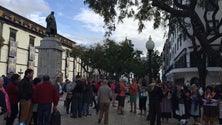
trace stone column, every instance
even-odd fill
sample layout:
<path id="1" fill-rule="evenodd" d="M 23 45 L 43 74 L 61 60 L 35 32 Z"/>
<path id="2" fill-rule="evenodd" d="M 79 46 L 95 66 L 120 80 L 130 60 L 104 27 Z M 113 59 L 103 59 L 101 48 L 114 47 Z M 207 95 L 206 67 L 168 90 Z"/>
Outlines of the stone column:
<path id="1" fill-rule="evenodd" d="M 45 75 L 45 74 L 49 75 L 52 83 L 54 83 L 56 78 L 56 75 L 57 73 L 62 71 L 62 53 L 63 49 L 62 49 L 60 41 L 57 39 L 53 37 L 44 37 L 41 41 L 40 45 L 39 47 L 35 47 L 39 50 L 38 59 L 38 68 L 37 75 L 40 76 Z"/>

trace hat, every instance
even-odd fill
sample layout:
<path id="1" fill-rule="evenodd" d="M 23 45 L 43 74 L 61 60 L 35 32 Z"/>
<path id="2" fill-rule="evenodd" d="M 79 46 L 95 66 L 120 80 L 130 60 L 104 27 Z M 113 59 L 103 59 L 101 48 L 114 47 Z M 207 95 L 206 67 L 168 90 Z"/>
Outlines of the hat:
<path id="1" fill-rule="evenodd" d="M 123 81 L 127 83 L 128 82 L 128 78 L 126 77 L 122 77 L 118 80 L 121 81 Z"/>

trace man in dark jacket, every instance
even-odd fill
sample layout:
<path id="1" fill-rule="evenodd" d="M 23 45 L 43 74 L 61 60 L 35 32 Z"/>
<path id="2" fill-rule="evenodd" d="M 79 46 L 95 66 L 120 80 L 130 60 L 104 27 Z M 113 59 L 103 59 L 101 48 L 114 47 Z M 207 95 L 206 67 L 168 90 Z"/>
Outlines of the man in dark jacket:
<path id="1" fill-rule="evenodd" d="M 25 71 L 25 75 L 24 77 L 19 84 L 20 101 L 20 116 L 19 120 L 21 124 L 23 122 L 27 125 L 30 123 L 32 116 L 32 97 L 33 95 L 32 80 L 34 72 L 32 69 L 28 69 Z"/>
<path id="2" fill-rule="evenodd" d="M 75 118 L 77 117 L 77 113 L 79 118 L 82 116 L 82 106 L 83 98 L 84 88 L 84 84 L 82 80 L 81 81 L 81 76 L 77 75 L 76 78 L 75 84 L 76 82 L 76 84 L 72 92 L 73 95 L 72 100 L 72 116 L 70 117 Z"/>
<path id="3" fill-rule="evenodd" d="M 155 123 L 155 119 L 157 124 L 157 125 L 161 125 L 161 108 L 160 104 L 163 96 L 163 93 L 161 88 L 158 84 L 154 83 L 153 83 L 148 86 L 152 88 L 149 91 L 148 89 L 149 93 L 149 104 L 150 106 L 149 113 L 151 113 L 150 125 L 154 125 Z"/>

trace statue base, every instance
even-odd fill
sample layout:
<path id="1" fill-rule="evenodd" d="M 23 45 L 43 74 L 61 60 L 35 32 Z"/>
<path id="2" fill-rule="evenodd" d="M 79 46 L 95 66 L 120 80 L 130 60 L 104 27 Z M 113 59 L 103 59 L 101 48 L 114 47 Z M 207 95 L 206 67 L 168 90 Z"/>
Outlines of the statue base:
<path id="1" fill-rule="evenodd" d="M 49 75 L 52 83 L 55 83 L 56 75 L 58 73 L 62 71 L 62 52 L 63 50 L 61 46 L 61 42 L 59 41 L 54 37 L 44 37 L 41 41 L 40 45 L 39 47 L 35 47 L 39 50 L 38 59 L 38 68 L 37 75 L 41 77 L 41 76 L 45 75 Z"/>

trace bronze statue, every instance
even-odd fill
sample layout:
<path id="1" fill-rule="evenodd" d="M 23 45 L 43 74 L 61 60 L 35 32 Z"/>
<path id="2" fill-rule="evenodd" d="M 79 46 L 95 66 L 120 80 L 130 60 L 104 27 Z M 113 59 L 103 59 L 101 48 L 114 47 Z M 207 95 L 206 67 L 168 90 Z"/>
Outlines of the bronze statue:
<path id="1" fill-rule="evenodd" d="M 47 25 L 46 30 L 46 34 L 49 36 L 55 36 L 57 33 L 56 21 L 55 20 L 54 14 L 53 10 L 49 16 L 48 14 L 48 17 L 46 19 Z"/>

